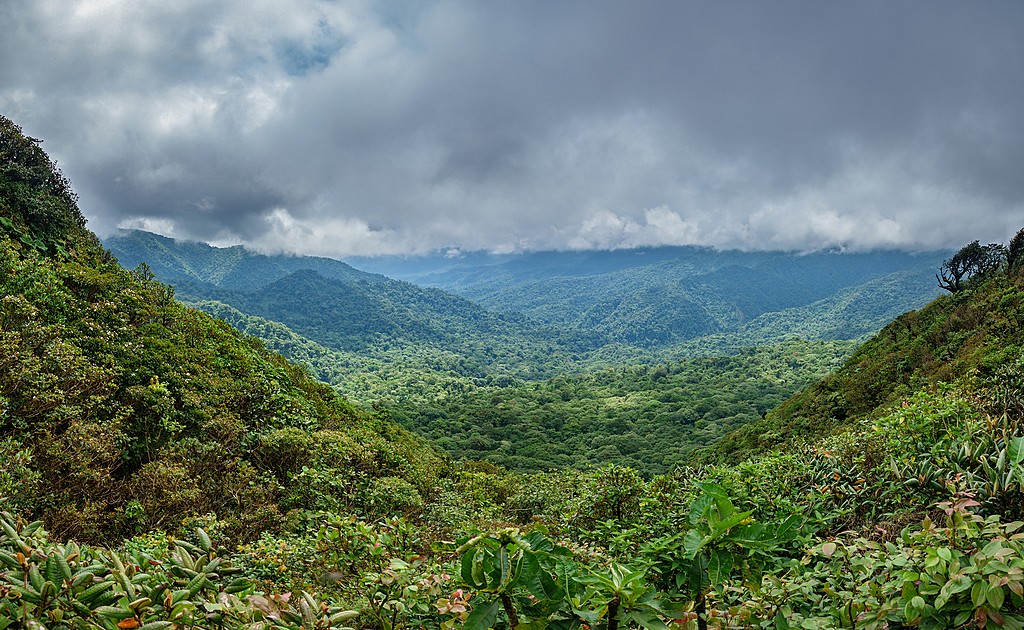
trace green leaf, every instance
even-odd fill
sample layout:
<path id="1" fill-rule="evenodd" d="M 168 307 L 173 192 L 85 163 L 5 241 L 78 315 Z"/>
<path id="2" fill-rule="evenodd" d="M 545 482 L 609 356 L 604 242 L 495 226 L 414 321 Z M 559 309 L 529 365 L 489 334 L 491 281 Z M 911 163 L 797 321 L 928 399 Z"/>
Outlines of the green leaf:
<path id="1" fill-rule="evenodd" d="M 1007 446 L 1007 452 L 1010 464 L 1015 466 L 1020 464 L 1024 459 L 1024 437 L 1013 437 L 1009 442 Z"/>
<path id="2" fill-rule="evenodd" d="M 970 577 L 962 575 L 952 581 L 948 582 L 943 586 L 942 590 L 949 593 L 951 595 L 963 592 L 971 587 L 973 583 Z"/>
<path id="3" fill-rule="evenodd" d="M 695 499 L 691 504 L 688 516 L 688 520 L 691 525 L 696 526 L 703 520 L 705 512 L 714 504 L 714 499 L 706 494 Z"/>
<path id="4" fill-rule="evenodd" d="M 992 540 L 982 549 L 982 553 L 987 556 L 995 556 L 1003 547 L 1001 541 L 997 540 Z"/>
<path id="5" fill-rule="evenodd" d="M 464 630 L 487 630 L 493 627 L 496 620 L 500 604 L 499 600 L 495 599 L 488 603 L 482 601 L 475 605 L 473 609 L 468 616 L 464 624 Z"/>
<path id="6" fill-rule="evenodd" d="M 197 528 L 196 532 L 200 542 L 200 546 L 205 552 L 209 553 L 212 547 L 211 541 L 206 531 L 201 528 Z"/>
<path id="7" fill-rule="evenodd" d="M 478 579 L 480 575 L 476 566 L 475 558 L 478 551 L 477 549 L 471 549 L 463 555 L 461 562 L 461 576 L 464 582 L 474 588 L 481 588 L 483 585 L 482 580 Z"/>
<path id="8" fill-rule="evenodd" d="M 798 534 L 803 521 L 802 517 L 797 514 L 791 514 L 776 528 L 775 537 L 778 541 L 785 541 L 790 540 Z"/>
<path id="9" fill-rule="evenodd" d="M 710 582 L 715 586 L 719 586 L 731 576 L 734 561 L 732 553 L 722 549 L 712 549 L 710 555 L 708 568 Z"/>
<path id="10" fill-rule="evenodd" d="M 971 592 L 972 603 L 976 609 L 986 603 L 988 587 L 988 583 L 984 581 L 979 581 L 974 583 Z"/>
<path id="11" fill-rule="evenodd" d="M 499 567 L 500 571 L 498 575 L 498 585 L 504 585 L 509 578 L 510 568 L 510 561 L 507 547 L 503 544 L 499 550 Z"/>
<path id="12" fill-rule="evenodd" d="M 713 524 L 711 535 L 713 538 L 717 538 L 739 524 L 743 521 L 751 516 L 752 512 L 736 512 L 725 518 Z"/>
<path id="13" fill-rule="evenodd" d="M 539 600 L 560 600 L 565 596 L 564 592 L 545 570 L 541 566 L 535 554 L 527 553 L 524 557 L 524 561 L 522 573 L 522 580 L 531 594 Z"/>
<path id="14" fill-rule="evenodd" d="M 764 548 L 775 544 L 776 542 L 773 537 L 768 534 L 763 524 L 759 523 L 754 523 L 746 526 L 739 527 L 728 536 L 728 540 L 745 547 L 752 548 Z"/>
<path id="15" fill-rule="evenodd" d="M 705 536 L 699 531 L 694 529 L 687 532 L 683 541 L 683 550 L 685 558 L 691 560 L 697 555 L 705 541 Z"/>
<path id="16" fill-rule="evenodd" d="M 620 615 L 620 621 L 633 622 L 626 627 L 634 627 L 634 625 L 651 630 L 669 630 L 668 626 L 652 612 L 632 611 L 624 615 Z"/>
<path id="17" fill-rule="evenodd" d="M 986 598 L 989 604 L 993 609 L 998 611 L 1002 606 L 1004 602 L 1004 592 L 1001 586 L 990 587 L 986 596 Z"/>
<path id="18" fill-rule="evenodd" d="M 1010 439 L 1007 445 L 1008 464 L 1010 469 L 1010 475 L 1007 481 L 1009 483 L 1015 479 L 1019 482 L 1023 481 L 1024 476 L 1021 471 L 1021 464 L 1024 459 L 1024 437 L 1015 437 Z"/>

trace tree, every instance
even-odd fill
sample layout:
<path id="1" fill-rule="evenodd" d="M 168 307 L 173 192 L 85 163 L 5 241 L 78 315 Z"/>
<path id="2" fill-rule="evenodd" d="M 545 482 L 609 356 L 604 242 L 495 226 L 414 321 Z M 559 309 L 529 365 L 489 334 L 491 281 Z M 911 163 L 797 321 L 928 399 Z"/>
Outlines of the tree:
<path id="1" fill-rule="evenodd" d="M 1007 270 L 1011 272 L 1013 271 L 1024 262 L 1024 227 L 1015 234 L 1015 236 L 1010 240 L 1006 255 L 1007 266 Z"/>
<path id="2" fill-rule="evenodd" d="M 936 276 L 940 287 L 954 293 L 964 289 L 967 281 L 973 278 L 985 277 L 998 270 L 1008 258 L 1007 248 L 999 244 L 989 244 L 982 247 L 977 239 L 962 248 L 951 258 L 943 262 L 939 272 Z"/>

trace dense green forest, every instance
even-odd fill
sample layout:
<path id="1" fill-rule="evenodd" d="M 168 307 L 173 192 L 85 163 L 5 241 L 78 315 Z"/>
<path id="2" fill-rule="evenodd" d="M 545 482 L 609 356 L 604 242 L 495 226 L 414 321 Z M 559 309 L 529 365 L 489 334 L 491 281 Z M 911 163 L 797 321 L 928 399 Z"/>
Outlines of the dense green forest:
<path id="1" fill-rule="evenodd" d="M 344 263 L 324 258 L 258 254 L 239 247 L 217 248 L 137 231 L 124 231 L 106 241 L 125 265 L 145 264 L 159 279 L 175 284 L 178 296 L 310 368 L 312 374 L 358 404 L 382 406 L 403 426 L 428 438 L 457 458 L 480 459 L 520 471 L 627 464 L 647 475 L 664 472 L 686 461 L 688 454 L 767 412 L 796 391 L 838 367 L 860 340 L 939 290 L 918 267 L 934 257 L 890 253 L 862 255 L 715 252 L 690 248 L 662 248 L 642 253 L 599 255 L 556 253 L 509 259 L 496 265 L 479 260 L 446 273 L 455 286 L 505 310 L 499 314 L 448 293 L 359 271 Z M 590 315 L 604 303 L 616 303 L 616 317 Z M 793 346 L 793 339 L 826 340 Z M 655 326 L 671 335 L 650 335 Z M 738 324 L 742 312 L 752 317 Z"/>
<path id="2" fill-rule="evenodd" d="M 959 274 L 948 295 L 889 324 L 834 372 L 682 465 L 648 479 L 628 465 L 520 474 L 488 462 L 456 461 L 391 421 L 384 410 L 366 411 L 228 324 L 184 306 L 144 268 L 125 271 L 86 229 L 72 189 L 37 144 L 0 116 L 0 462 L 0 628 L 505 628 L 1024 628 L 1024 545 L 1022 540 L 1024 449 L 1024 279 L 1020 259 L 1024 230 L 981 265 L 959 265 L 978 250 L 967 248 L 945 262 L 939 272 Z M 654 379 L 653 370 L 619 369 L 594 389 L 611 396 Z M 750 351 L 758 380 L 790 356 L 796 345 Z M 702 364 L 695 359 L 663 365 L 668 380 Z M 556 384 L 599 378 L 597 373 L 537 385 L 553 395 Z"/>
<path id="3" fill-rule="evenodd" d="M 394 419 L 457 456 L 486 461 L 517 471 L 539 471 L 569 467 L 581 469 L 612 464 L 628 466 L 647 475 L 665 473 L 686 462 L 690 452 L 758 418 L 803 387 L 828 375 L 840 366 L 856 345 L 851 342 L 828 341 L 812 342 L 792 341 L 770 346 L 752 347 L 735 354 L 711 356 L 667 363 L 614 368 L 512 387 L 483 389 L 411 407 L 404 406 L 393 409 Z"/>

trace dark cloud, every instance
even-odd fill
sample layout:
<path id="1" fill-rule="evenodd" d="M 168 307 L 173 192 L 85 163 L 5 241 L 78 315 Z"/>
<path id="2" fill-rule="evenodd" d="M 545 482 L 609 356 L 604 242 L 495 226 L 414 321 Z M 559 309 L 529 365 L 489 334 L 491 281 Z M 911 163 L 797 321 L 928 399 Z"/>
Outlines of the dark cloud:
<path id="1" fill-rule="evenodd" d="M 746 248 L 887 247 L 927 248 L 959 245 L 966 240 L 1004 240 L 1024 223 L 1024 37 L 1024 5 L 1015 1 L 976 2 L 613 2 L 419 3 L 247 0 L 167 2 L 83 0 L 70 9 L 60 0 L 9 0 L 0 6 L 6 36 L 0 43 L 0 110 L 46 142 L 81 192 L 83 210 L 100 233 L 126 224 L 191 238 L 329 255 L 412 252 L 454 246 L 465 249 L 574 248 L 690 243 Z"/>

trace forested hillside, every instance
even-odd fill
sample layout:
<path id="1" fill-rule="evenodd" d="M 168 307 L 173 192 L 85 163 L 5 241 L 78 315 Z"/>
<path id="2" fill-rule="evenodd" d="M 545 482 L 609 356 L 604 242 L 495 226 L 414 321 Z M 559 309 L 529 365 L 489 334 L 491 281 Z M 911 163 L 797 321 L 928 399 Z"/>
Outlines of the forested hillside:
<path id="1" fill-rule="evenodd" d="M 226 535 L 240 542 L 280 527 L 289 509 L 314 507 L 303 494 L 310 486 L 288 476 L 299 469 L 331 479 L 334 500 L 354 507 L 372 494 L 372 484 L 399 484 L 410 497 L 433 486 L 442 460 L 431 448 L 399 428 L 353 407 L 307 373 L 222 322 L 174 301 L 172 290 L 142 271 L 128 273 L 86 230 L 73 193 L 39 147 L 7 119 L 0 119 L 0 163 L 2 167 L 0 220 L 5 238 L 0 242 L 0 362 L 0 460 L 6 463 L 0 482 L 6 507 L 43 518 L 54 535 L 92 542 L 111 541 L 216 512 Z"/>
<path id="2" fill-rule="evenodd" d="M 186 308 L 143 268 L 125 272 L 85 228 L 74 194 L 37 143 L 0 116 L 0 462 L 0 628 L 368 628 L 561 629 L 604 628 L 1024 628 L 1024 350 L 1024 229 L 1007 246 L 970 244 L 937 269 L 951 294 L 890 324 L 836 371 L 685 465 L 648 479 L 627 465 L 522 475 L 488 462 L 455 462 L 390 421 L 383 409 L 369 413 L 351 405 L 300 368 L 202 312 Z M 699 411 L 700 386 L 716 387 L 712 361 L 722 361 L 723 376 L 757 364 L 747 387 L 760 393 L 768 379 L 790 380 L 785 364 L 808 347 L 793 343 L 729 358 L 695 360 L 567 378 L 517 388 L 516 405 L 567 412 L 574 405 L 611 406 L 650 396 L 654 381 L 671 383 L 683 413 Z"/>
<path id="3" fill-rule="evenodd" d="M 735 332 L 763 314 L 801 308 L 854 290 L 896 311 L 890 316 L 864 311 L 851 322 L 839 318 L 839 328 L 823 338 L 853 338 L 864 332 L 857 319 L 873 321 L 868 332 L 874 332 L 894 316 L 921 306 L 939 293 L 932 276 L 946 253 L 907 254 L 902 252 L 846 253 L 824 252 L 810 253 L 720 251 L 690 246 L 601 252 L 542 252 L 511 256 L 471 254 L 452 257 L 439 256 L 414 258 L 350 259 L 353 264 L 414 282 L 451 291 L 494 309 L 525 314 L 537 320 L 610 340 L 654 349 L 710 334 Z M 901 293 L 871 293 L 872 281 L 897 273 L 909 280 Z"/>
<path id="4" fill-rule="evenodd" d="M 615 344 L 669 352 L 687 340 L 713 334 L 783 335 L 806 334 L 825 339 L 851 339 L 876 330 L 897 315 L 922 305 L 939 293 L 932 276 L 943 255 L 890 252 L 867 254 L 820 254 L 723 252 L 694 248 L 660 248 L 625 252 L 549 252 L 510 256 L 467 255 L 466 261 L 428 258 L 422 261 L 355 259 L 356 263 L 392 271 L 425 284 L 454 291 L 490 309 L 529 316 L 503 320 L 531 333 L 566 341 L 575 353 Z M 396 313 L 420 319 L 422 329 L 397 331 L 393 313 L 372 312 L 382 329 L 360 330 L 357 318 L 339 321 L 332 332 L 354 343 L 371 339 L 374 334 L 430 339 L 453 324 L 449 318 L 490 319 L 495 314 L 437 292 L 418 292 L 410 285 L 356 270 L 342 262 L 324 258 L 257 254 L 238 247 L 220 248 L 174 240 L 139 231 L 123 231 L 105 242 L 127 268 L 145 262 L 161 280 L 175 285 L 180 295 L 192 299 L 218 299 L 251 314 L 278 320 L 305 335 L 289 318 L 299 316 L 295 309 L 267 304 L 270 285 L 284 281 L 297 300 L 311 298 L 309 288 L 292 286 L 315 278 L 308 271 L 338 282 L 324 282 L 327 296 L 340 284 L 350 288 L 364 302 L 387 301 Z M 487 332 L 492 336 L 515 336 L 515 329 L 495 325 Z M 430 271 L 409 272 L 412 265 L 426 266 Z M 299 270 L 308 275 L 285 281 Z M 818 321 L 822 311 L 828 311 L 827 321 Z"/>

